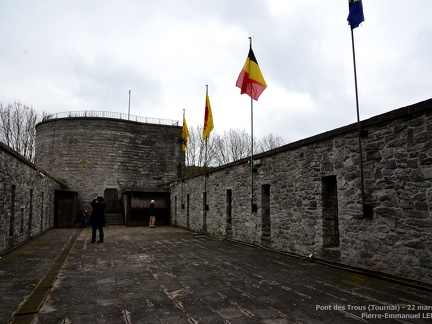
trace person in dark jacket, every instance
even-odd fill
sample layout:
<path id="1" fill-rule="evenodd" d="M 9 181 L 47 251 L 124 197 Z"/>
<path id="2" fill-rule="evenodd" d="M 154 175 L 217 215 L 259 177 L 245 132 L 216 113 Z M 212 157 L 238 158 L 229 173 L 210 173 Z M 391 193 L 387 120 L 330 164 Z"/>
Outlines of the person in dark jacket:
<path id="1" fill-rule="evenodd" d="M 96 229 L 100 230 L 99 231 L 99 239 L 98 243 L 103 243 L 104 241 L 104 235 L 103 226 L 105 226 L 105 211 L 106 205 L 104 202 L 104 198 L 100 196 L 96 197 L 91 203 L 92 209 L 91 221 L 92 229 L 92 238 L 91 243 L 95 243 L 96 237 Z"/>
<path id="2" fill-rule="evenodd" d="M 149 220 L 149 227 L 154 228 L 155 226 L 156 216 L 156 212 L 155 201 L 153 200 L 151 200 L 151 202 L 148 208 Z"/>

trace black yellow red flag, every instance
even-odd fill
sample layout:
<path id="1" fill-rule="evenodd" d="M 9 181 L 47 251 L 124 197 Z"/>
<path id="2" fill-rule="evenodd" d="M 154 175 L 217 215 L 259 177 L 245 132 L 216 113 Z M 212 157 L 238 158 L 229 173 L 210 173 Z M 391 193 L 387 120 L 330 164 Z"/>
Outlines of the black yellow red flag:
<path id="1" fill-rule="evenodd" d="M 252 99 L 257 100 L 261 94 L 265 89 L 267 85 L 258 64 L 252 48 L 250 48 L 246 61 L 240 73 L 235 85 L 241 89 L 241 94 L 245 94 L 249 95 Z"/>

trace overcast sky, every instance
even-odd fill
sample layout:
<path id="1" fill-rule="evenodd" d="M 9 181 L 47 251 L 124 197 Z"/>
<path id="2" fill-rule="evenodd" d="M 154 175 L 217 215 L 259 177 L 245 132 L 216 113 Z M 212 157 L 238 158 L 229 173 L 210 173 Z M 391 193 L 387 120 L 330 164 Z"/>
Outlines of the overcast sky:
<path id="1" fill-rule="evenodd" d="M 254 133 L 258 138 L 270 134 L 281 137 L 288 143 L 356 122 L 356 112 L 351 33 L 347 22 L 348 0 L 317 1 L 251 0 L 0 0 L 0 103 L 5 104 L 16 101 L 48 113 L 81 110 L 110 111 L 128 113 L 129 90 L 131 90 L 131 115 L 177 120 L 181 121 L 184 108 L 189 128 L 203 125 L 206 84 L 208 85 L 216 132 L 221 134 L 229 128 L 251 130 L 250 97 L 241 94 L 235 83 L 248 54 L 250 36 L 255 55 L 268 86 L 254 106 Z M 432 98 L 432 2 L 428 0 L 363 0 L 365 21 L 354 31 L 361 120 L 392 110 Z"/>

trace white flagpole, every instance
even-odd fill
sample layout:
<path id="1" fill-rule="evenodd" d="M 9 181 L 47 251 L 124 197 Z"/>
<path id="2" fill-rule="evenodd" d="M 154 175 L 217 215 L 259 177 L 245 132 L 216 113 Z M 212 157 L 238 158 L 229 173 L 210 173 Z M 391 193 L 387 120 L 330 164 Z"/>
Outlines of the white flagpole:
<path id="1" fill-rule="evenodd" d="M 129 97 L 128 112 L 128 121 L 130 118 L 130 109 L 131 95 L 131 90 L 129 90 Z"/>

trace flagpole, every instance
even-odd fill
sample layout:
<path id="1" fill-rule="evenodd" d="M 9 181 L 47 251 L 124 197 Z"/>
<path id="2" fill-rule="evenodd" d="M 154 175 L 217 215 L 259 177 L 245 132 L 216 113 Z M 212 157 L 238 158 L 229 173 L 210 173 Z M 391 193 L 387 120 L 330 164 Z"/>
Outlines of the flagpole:
<path id="1" fill-rule="evenodd" d="M 128 112 L 128 121 L 130 118 L 130 109 L 131 95 L 131 90 L 129 90 L 129 97 Z"/>
<path id="2" fill-rule="evenodd" d="M 365 195 L 364 180 L 363 161 L 362 146 L 361 133 L 361 129 L 359 109 L 358 88 L 357 84 L 357 80 L 356 63 L 355 54 L 354 37 L 353 28 L 351 28 L 352 49 L 353 55 L 354 78 L 355 86 L 356 103 L 357 115 L 357 124 L 358 140 L 359 150 L 360 166 L 361 188 L 362 206 L 363 212 L 363 216 L 365 216 Z"/>
<path id="3" fill-rule="evenodd" d="M 207 192 L 207 185 L 206 181 L 207 177 L 207 150 L 208 150 L 207 146 L 208 138 L 206 138 L 205 143 L 205 159 L 204 164 L 205 178 L 204 176 L 205 180 L 205 192 Z M 208 137 L 210 136 L 209 134 Z"/>
<path id="4" fill-rule="evenodd" d="M 253 100 L 258 100 L 258 98 L 265 89 L 267 85 L 262 74 L 255 56 L 252 49 L 252 37 L 248 37 L 250 42 L 250 47 L 247 59 L 240 73 L 235 85 L 241 89 L 241 94 L 245 93 L 249 95 L 251 99 L 251 143 L 250 160 L 249 164 L 251 175 L 251 213 L 257 212 L 257 204 L 254 204 L 254 171 L 257 169 L 254 169 L 254 151 L 253 114 Z"/>
<path id="5" fill-rule="evenodd" d="M 205 194 L 207 191 L 207 166 L 208 148 L 208 139 L 210 135 L 211 134 L 208 134 L 205 140 L 205 154 L 204 167 L 205 175 L 204 180 L 205 178 L 204 189 Z M 206 85 L 206 99 L 208 95 L 208 85 Z M 205 202 L 206 204 L 206 201 Z"/>
<path id="6" fill-rule="evenodd" d="M 208 139 L 210 135 L 209 133 L 205 140 L 205 152 L 204 171 L 205 172 L 204 179 L 204 192 L 203 215 L 203 232 L 207 232 L 207 198 L 208 200 L 207 193 L 207 179 L 208 175 L 207 170 L 207 161 Z"/>
<path id="7" fill-rule="evenodd" d="M 183 142 L 184 140 L 183 136 L 185 117 L 185 109 L 183 109 L 183 117 L 182 134 L 182 150 L 183 148 Z M 185 165 L 183 169 L 182 176 L 184 182 L 186 167 L 186 159 L 187 161 L 186 154 L 186 150 L 185 153 Z"/>
<path id="8" fill-rule="evenodd" d="M 254 210 L 254 173 L 253 156 L 254 152 L 253 147 L 254 142 L 253 139 L 254 134 L 253 131 L 253 100 L 251 96 L 251 158 L 250 162 L 251 178 L 251 211 L 253 214 Z M 249 37 L 250 43 L 250 49 L 252 49 L 252 37 Z"/>

